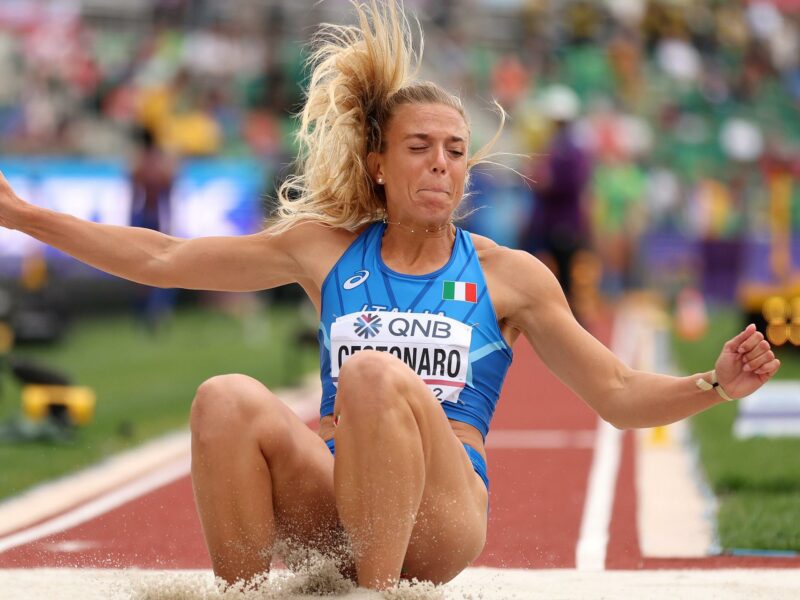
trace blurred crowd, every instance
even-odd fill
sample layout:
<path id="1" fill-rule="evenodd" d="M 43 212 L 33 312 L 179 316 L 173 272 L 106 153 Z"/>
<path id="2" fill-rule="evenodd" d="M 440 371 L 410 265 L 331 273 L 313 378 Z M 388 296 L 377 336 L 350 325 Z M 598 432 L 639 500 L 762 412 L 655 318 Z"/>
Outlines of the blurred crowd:
<path id="1" fill-rule="evenodd" d="M 587 249 L 602 260 L 602 287 L 609 296 L 643 283 L 675 294 L 686 285 L 697 285 L 712 299 L 748 304 L 747 282 L 778 286 L 800 282 L 800 242 L 800 198 L 800 1 L 760 1 L 609 0 L 523 3 L 511 28 L 510 45 L 503 51 L 466 43 L 467 59 L 461 62 L 461 87 L 498 98 L 510 114 L 520 150 L 533 156 L 524 170 L 531 177 L 534 204 L 532 222 L 520 231 L 519 245 L 550 260 L 566 291 L 570 290 L 574 258 L 584 267 Z M 475 34 L 461 29 L 452 40 L 470 40 Z"/>
<path id="2" fill-rule="evenodd" d="M 722 241 L 772 235 L 782 226 L 800 229 L 800 3 L 796 0 L 471 0 L 467 2 L 407 0 L 406 5 L 419 13 L 426 36 L 426 76 L 441 80 L 467 98 L 496 98 L 510 115 L 509 137 L 501 148 L 534 157 L 518 166 L 530 179 L 531 222 L 519 224 L 507 242 L 551 255 L 556 270 L 565 247 L 568 255 L 592 247 L 605 261 L 604 285 L 611 294 L 647 276 L 641 260 L 659 249 L 657 241 L 641 249 L 645 233 L 679 234 L 681 239 Z M 177 156 L 247 156 L 280 163 L 293 155 L 291 113 L 303 102 L 304 45 L 319 19 L 328 20 L 347 4 L 344 0 L 302 3 L 274 0 L 239 0 L 230 4 L 205 0 L 153 0 L 136 14 L 92 13 L 89 0 L 40 1 L 9 0 L 0 5 L 0 151 L 4 154 L 134 155 L 143 131 L 163 150 Z M 545 239 L 542 233 L 573 227 L 572 239 Z M 731 261 L 731 251 L 717 259 Z"/>

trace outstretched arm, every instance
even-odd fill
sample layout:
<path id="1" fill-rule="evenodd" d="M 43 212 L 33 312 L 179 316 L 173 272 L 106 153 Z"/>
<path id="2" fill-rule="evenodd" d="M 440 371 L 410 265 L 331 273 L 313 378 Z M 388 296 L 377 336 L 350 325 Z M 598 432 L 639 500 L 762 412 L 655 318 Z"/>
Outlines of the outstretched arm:
<path id="1" fill-rule="evenodd" d="M 619 428 L 648 427 L 667 424 L 697 413 L 723 401 L 722 397 L 714 390 L 700 390 L 696 384 L 698 377 L 711 382 L 711 371 L 699 373 L 686 377 L 676 377 L 635 370 L 622 363 L 613 353 L 580 326 L 574 318 L 557 281 L 550 271 L 536 259 L 524 252 L 512 251 L 503 262 L 503 269 L 508 269 L 508 281 L 514 282 L 513 303 L 507 321 L 524 334 L 547 366 L 568 386 L 590 405 L 604 419 Z M 740 398 L 755 391 L 776 372 L 780 365 L 761 334 L 751 325 L 725 344 L 715 366 L 718 382 L 731 398 Z"/>
<path id="2" fill-rule="evenodd" d="M 117 276 L 137 282 L 158 287 L 235 291 L 248 291 L 270 288 L 297 280 L 299 268 L 291 253 L 291 235 L 275 235 L 265 232 L 245 236 L 181 239 L 147 229 L 95 223 L 32 205 L 18 198 L 0 172 L 0 226 L 21 231 L 76 258 L 85 263 Z"/>

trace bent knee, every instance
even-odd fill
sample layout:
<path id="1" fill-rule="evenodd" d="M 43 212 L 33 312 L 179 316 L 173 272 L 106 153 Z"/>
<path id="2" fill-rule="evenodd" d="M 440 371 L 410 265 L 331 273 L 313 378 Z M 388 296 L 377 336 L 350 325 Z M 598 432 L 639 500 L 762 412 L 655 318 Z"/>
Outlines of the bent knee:
<path id="1" fill-rule="evenodd" d="M 341 366 L 339 377 L 339 390 L 368 391 L 372 393 L 393 392 L 401 391 L 410 379 L 416 376 L 405 364 L 394 356 L 387 353 L 371 350 L 364 350 L 353 355 Z"/>
<path id="2" fill-rule="evenodd" d="M 248 376 L 240 374 L 227 374 L 213 377 L 205 381 L 199 386 L 192 403 L 190 417 L 190 427 L 194 435 L 203 435 L 213 431 L 219 431 L 232 428 L 239 429 L 243 426 L 253 422 L 259 416 L 269 410 L 270 406 L 276 398 L 262 383 Z"/>
<path id="3" fill-rule="evenodd" d="M 409 398 L 416 382 L 417 375 L 403 363 L 393 356 L 383 352 L 366 350 L 358 353 L 346 361 L 340 370 L 338 389 L 334 413 L 337 414 L 341 411 L 347 412 L 350 419 L 355 414 L 361 413 L 372 416 L 384 415 L 397 409 L 407 409 L 409 405 Z"/>

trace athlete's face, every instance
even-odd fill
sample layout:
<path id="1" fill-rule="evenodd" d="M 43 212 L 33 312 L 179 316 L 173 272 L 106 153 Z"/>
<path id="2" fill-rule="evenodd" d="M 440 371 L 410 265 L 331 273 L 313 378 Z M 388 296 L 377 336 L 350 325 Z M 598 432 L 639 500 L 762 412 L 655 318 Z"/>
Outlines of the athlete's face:
<path id="1" fill-rule="evenodd" d="M 383 152 L 370 154 L 368 160 L 371 173 L 375 181 L 384 187 L 390 220 L 409 224 L 438 225 L 448 221 L 463 196 L 467 169 L 468 129 L 464 119 L 456 109 L 441 104 L 405 104 L 398 107 L 391 118 L 384 136 Z"/>

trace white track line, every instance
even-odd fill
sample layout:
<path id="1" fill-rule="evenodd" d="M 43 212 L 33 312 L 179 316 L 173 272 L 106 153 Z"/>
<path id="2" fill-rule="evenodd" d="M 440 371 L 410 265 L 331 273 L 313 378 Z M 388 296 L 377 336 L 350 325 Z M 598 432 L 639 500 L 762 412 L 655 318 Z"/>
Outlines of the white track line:
<path id="1" fill-rule="evenodd" d="M 486 448 L 509 449 L 567 449 L 576 448 L 580 449 L 593 448 L 596 435 L 595 430 L 556 430 L 533 429 L 529 430 L 491 430 L 486 439 Z"/>
<path id="2" fill-rule="evenodd" d="M 0 538 L 69 510 L 153 472 L 158 469 L 190 455 L 190 436 L 188 431 L 177 431 L 150 441 L 134 449 L 110 457 L 94 465 L 62 477 L 38 485 L 16 496 L 0 502 Z"/>
<path id="3" fill-rule="evenodd" d="M 577 570 L 594 571 L 604 570 L 613 502 L 621 451 L 621 436 L 622 432 L 601 419 L 598 419 L 597 441 L 592 464 L 578 543 L 576 547 L 576 566 Z"/>
<path id="4" fill-rule="evenodd" d="M 0 553 L 8 550 L 60 532 L 71 528 L 93 519 L 139 497 L 185 476 L 190 471 L 190 460 L 183 459 L 173 464 L 163 467 L 152 473 L 62 515 L 44 522 L 38 525 L 0 539 Z"/>
<path id="5" fill-rule="evenodd" d="M 576 547 L 576 569 L 586 571 L 604 571 L 605 566 L 610 524 L 621 455 L 622 431 L 617 429 L 602 419 L 598 419 L 597 437 L 593 461 L 590 473 L 579 538 Z M 611 350 L 626 364 L 636 367 L 642 350 L 641 343 L 647 326 L 634 306 L 623 303 L 618 308 L 614 320 L 611 343 Z"/>
<path id="6" fill-rule="evenodd" d="M 36 525 L 4 537 L 0 537 L 0 553 L 71 528 L 98 517 L 154 490 L 169 484 L 189 474 L 191 465 L 191 458 L 187 454 L 168 464 L 135 479 L 67 512 Z M 288 406 L 305 422 L 310 421 L 317 412 L 319 393 L 298 392 L 290 391 L 285 395 L 293 401 Z M 61 483 L 68 484 L 68 480 Z"/>

